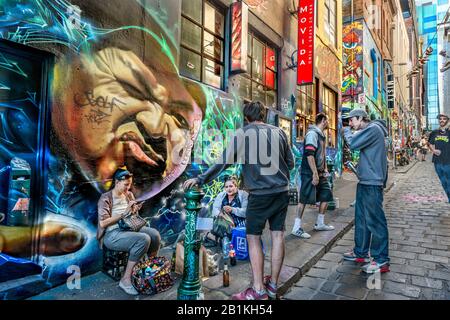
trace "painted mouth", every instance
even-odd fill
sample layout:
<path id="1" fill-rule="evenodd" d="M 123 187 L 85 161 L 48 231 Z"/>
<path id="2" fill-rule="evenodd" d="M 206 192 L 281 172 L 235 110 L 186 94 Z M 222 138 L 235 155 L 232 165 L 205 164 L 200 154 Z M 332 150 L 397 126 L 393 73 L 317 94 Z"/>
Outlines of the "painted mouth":
<path id="1" fill-rule="evenodd" d="M 166 170 L 168 158 L 167 151 L 167 139 L 164 137 L 153 138 L 140 122 L 135 120 L 128 123 L 124 132 L 120 132 L 118 140 L 123 146 L 123 160 L 124 164 L 127 168 L 134 176 L 133 180 L 136 188 L 143 191 L 144 187 L 149 186 L 155 182 L 162 180 L 164 174 Z"/>

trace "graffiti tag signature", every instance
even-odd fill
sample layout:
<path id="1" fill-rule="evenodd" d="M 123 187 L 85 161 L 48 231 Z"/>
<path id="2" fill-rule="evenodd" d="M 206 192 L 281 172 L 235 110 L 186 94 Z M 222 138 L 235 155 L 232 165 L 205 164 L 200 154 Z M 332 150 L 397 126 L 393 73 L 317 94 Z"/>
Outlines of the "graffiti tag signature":
<path id="1" fill-rule="evenodd" d="M 105 122 L 110 122 L 109 117 L 111 117 L 111 114 L 115 108 L 121 109 L 119 105 L 120 104 L 124 106 L 127 104 L 115 97 L 110 100 L 109 96 L 104 97 L 102 96 L 95 97 L 93 91 L 88 91 L 82 95 L 78 93 L 74 95 L 74 102 L 79 108 L 90 107 L 89 114 L 84 116 L 89 123 L 94 123 L 98 125 Z"/>
<path id="2" fill-rule="evenodd" d="M 85 102 L 81 102 L 80 95 L 78 93 L 74 95 L 74 101 L 77 106 L 81 108 L 88 106 L 102 108 L 102 109 L 106 109 L 110 112 L 112 112 L 114 108 L 120 108 L 118 104 L 118 103 L 124 105 L 124 106 L 127 104 L 118 99 L 119 98 L 113 97 L 110 102 L 109 100 L 109 96 L 104 97 L 102 96 L 95 97 L 93 93 L 93 91 L 88 91 L 84 94 L 85 98 Z"/>

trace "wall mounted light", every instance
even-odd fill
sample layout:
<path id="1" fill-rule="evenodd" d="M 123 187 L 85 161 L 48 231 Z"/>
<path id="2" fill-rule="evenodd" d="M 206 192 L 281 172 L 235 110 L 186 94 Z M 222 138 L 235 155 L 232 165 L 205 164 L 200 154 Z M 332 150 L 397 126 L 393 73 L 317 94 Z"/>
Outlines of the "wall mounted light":
<path id="1" fill-rule="evenodd" d="M 289 13 L 297 19 L 298 19 L 298 7 L 295 2 L 295 0 L 292 0 L 292 5 L 293 9 L 292 10 L 289 6 L 288 9 Z"/>
<path id="2" fill-rule="evenodd" d="M 296 69 L 297 67 L 297 63 L 296 58 L 298 50 L 293 51 L 293 52 L 290 57 L 290 61 L 288 61 L 286 62 L 286 66 L 288 70 Z"/>

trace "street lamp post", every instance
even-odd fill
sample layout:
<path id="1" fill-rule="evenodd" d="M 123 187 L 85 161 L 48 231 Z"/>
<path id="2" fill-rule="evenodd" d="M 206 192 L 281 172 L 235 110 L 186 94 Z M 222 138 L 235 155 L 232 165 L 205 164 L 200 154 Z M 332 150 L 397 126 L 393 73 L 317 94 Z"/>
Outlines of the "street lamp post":
<path id="1" fill-rule="evenodd" d="M 203 296 L 202 288 L 199 276 L 199 253 L 201 245 L 201 240 L 196 229 L 198 212 L 201 208 L 200 202 L 204 195 L 202 189 L 188 189 L 185 194 L 186 208 L 186 221 L 184 247 L 184 269 L 182 281 L 178 289 L 178 300 L 201 300 Z"/>

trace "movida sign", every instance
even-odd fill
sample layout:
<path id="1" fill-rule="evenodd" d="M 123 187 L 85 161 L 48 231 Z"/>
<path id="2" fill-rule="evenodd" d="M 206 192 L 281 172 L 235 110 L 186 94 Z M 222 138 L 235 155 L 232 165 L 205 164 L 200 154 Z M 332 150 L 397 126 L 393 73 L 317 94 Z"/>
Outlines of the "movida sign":
<path id="1" fill-rule="evenodd" d="M 298 57 L 297 64 L 297 81 L 298 85 L 310 84 L 314 82 L 314 51 L 315 29 L 315 0 L 299 0 L 298 15 Z"/>

